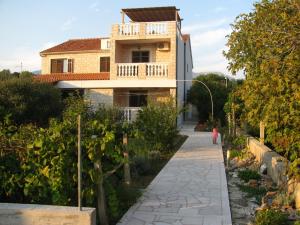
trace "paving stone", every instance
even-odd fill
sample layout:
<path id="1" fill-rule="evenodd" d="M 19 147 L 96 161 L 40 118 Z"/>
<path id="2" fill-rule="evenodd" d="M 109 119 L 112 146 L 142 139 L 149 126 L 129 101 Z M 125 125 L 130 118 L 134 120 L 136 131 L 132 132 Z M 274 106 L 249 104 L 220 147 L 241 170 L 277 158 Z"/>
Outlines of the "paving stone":
<path id="1" fill-rule="evenodd" d="M 130 224 L 161 225 L 228 225 L 232 224 L 229 203 L 226 177 L 221 146 L 212 144 L 211 133 L 207 132 L 193 132 L 193 126 L 185 126 L 180 133 L 190 136 L 183 145 L 151 183 L 137 203 L 129 209 L 129 210 L 118 223 L 120 225 Z"/>

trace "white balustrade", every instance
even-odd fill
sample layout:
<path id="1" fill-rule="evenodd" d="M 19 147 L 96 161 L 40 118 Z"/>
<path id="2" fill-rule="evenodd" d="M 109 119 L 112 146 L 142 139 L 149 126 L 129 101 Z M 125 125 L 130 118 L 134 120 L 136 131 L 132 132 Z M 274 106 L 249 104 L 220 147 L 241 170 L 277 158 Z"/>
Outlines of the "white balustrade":
<path id="1" fill-rule="evenodd" d="M 168 24 L 165 22 L 157 22 L 155 23 L 146 23 L 146 34 L 149 35 L 158 35 L 167 34 L 168 32 Z"/>
<path id="2" fill-rule="evenodd" d="M 139 110 L 141 110 L 141 108 L 139 107 L 125 107 L 124 109 L 123 107 L 124 116 L 124 120 L 126 120 L 128 122 L 132 122 L 136 120 Z"/>
<path id="3" fill-rule="evenodd" d="M 131 36 L 138 35 L 140 32 L 140 24 L 136 23 L 128 23 L 124 24 L 119 24 L 119 34 L 122 35 L 127 36 Z"/>
<path id="4" fill-rule="evenodd" d="M 150 63 L 146 64 L 146 76 L 149 77 L 159 77 L 168 76 L 168 64 L 164 63 Z"/>
<path id="5" fill-rule="evenodd" d="M 137 77 L 139 73 L 139 64 L 131 63 L 126 63 L 122 64 L 117 64 L 117 76 L 122 77 Z"/>

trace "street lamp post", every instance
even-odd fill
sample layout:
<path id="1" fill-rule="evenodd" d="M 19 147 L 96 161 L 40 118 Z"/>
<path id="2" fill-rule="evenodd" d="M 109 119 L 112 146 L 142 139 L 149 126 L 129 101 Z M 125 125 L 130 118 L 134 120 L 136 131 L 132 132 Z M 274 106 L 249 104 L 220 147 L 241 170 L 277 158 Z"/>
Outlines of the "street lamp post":
<path id="1" fill-rule="evenodd" d="M 176 80 L 179 81 L 184 81 L 182 82 L 188 81 L 201 83 L 208 91 L 210 95 L 211 103 L 211 109 L 212 121 L 214 118 L 214 111 L 213 100 L 211 91 L 205 83 L 199 80 Z"/>

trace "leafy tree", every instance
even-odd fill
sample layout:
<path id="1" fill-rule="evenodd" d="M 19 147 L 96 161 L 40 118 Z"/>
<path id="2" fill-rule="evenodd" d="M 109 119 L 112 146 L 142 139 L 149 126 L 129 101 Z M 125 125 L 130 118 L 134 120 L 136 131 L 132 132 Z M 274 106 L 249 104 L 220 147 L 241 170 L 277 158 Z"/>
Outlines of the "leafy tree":
<path id="1" fill-rule="evenodd" d="M 300 77 L 299 73 L 300 69 L 300 2 L 297 0 L 264 0 L 259 3 L 254 4 L 254 10 L 247 14 L 242 14 L 236 18 L 235 22 L 232 26 L 233 30 L 229 37 L 227 45 L 230 49 L 224 54 L 229 61 L 229 68 L 234 74 L 240 70 L 244 70 L 246 75 L 246 79 L 240 90 L 242 99 L 244 103 L 244 113 L 245 117 L 250 124 L 254 126 L 258 125 L 260 121 L 264 121 L 266 125 L 267 141 L 271 142 L 277 151 L 283 153 L 292 160 L 297 159 L 300 155 Z"/>
<path id="2" fill-rule="evenodd" d="M 4 120 L 3 119 L 6 115 L 10 114 L 12 120 L 19 124 L 22 123 L 30 123 L 47 124 L 49 118 L 58 116 L 61 114 L 62 108 L 61 94 L 60 90 L 56 88 L 49 84 L 37 82 L 33 80 L 29 73 L 23 72 L 19 78 L 7 73 L 7 75 L 3 75 L 3 77 L 0 81 L 0 119 Z"/>
<path id="3" fill-rule="evenodd" d="M 228 96 L 229 91 L 231 90 L 233 85 L 232 81 L 228 80 L 227 87 L 225 81 L 226 83 L 225 77 L 218 74 L 210 73 L 206 75 L 201 75 L 194 79 L 204 82 L 208 86 L 211 91 L 213 99 L 214 109 L 214 119 L 219 120 L 224 124 L 225 122 L 225 113 L 223 109 Z M 207 89 L 202 84 L 198 82 L 194 82 L 188 94 L 188 101 L 197 107 L 199 119 L 200 122 L 205 122 L 211 118 L 211 101 L 209 93 Z"/>

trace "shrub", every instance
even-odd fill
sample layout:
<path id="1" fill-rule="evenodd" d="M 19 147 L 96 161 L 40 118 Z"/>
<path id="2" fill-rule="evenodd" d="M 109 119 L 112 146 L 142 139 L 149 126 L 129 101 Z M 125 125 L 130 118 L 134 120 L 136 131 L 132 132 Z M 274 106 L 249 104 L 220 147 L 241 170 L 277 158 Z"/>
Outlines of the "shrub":
<path id="1" fill-rule="evenodd" d="M 178 133 L 177 125 L 176 122 L 179 111 L 174 104 L 174 103 L 171 99 L 169 102 L 161 103 L 151 103 L 139 111 L 136 122 L 136 126 L 138 131 L 138 136 L 146 141 L 150 147 L 152 148 L 148 150 L 153 150 L 164 151 L 172 149 L 174 141 Z"/>
<path id="2" fill-rule="evenodd" d="M 255 220 L 255 224 L 258 225 L 284 225 L 288 224 L 287 222 L 288 218 L 287 214 L 284 213 L 278 210 L 272 209 L 266 209 L 268 210 L 259 211 L 256 215 Z"/>
<path id="3" fill-rule="evenodd" d="M 249 170 L 251 169 L 245 169 L 247 170 L 238 171 L 238 177 L 246 182 L 247 182 L 252 179 L 259 180 L 261 177 L 260 173 L 259 175 L 257 171 Z"/>
<path id="4" fill-rule="evenodd" d="M 19 124 L 24 123 L 37 123 L 43 125 L 48 123 L 48 119 L 52 117 L 56 117 L 60 115 L 62 111 L 62 107 L 61 94 L 60 90 L 49 84 L 44 83 L 36 82 L 30 77 L 24 76 L 24 78 L 12 78 L 8 79 L 0 80 L 0 120 L 4 120 L 2 119 L 9 114 L 10 114 L 13 121 Z"/>
<path id="5" fill-rule="evenodd" d="M 229 158 L 232 159 L 236 157 L 240 157 L 242 154 L 241 150 L 239 150 L 231 149 L 230 152 Z"/>
<path id="6" fill-rule="evenodd" d="M 232 144 L 235 148 L 240 149 L 244 149 L 246 146 L 246 137 L 242 135 L 243 136 L 236 137 L 232 142 Z"/>

